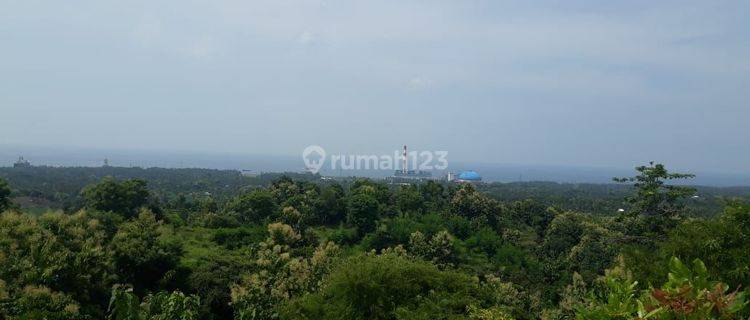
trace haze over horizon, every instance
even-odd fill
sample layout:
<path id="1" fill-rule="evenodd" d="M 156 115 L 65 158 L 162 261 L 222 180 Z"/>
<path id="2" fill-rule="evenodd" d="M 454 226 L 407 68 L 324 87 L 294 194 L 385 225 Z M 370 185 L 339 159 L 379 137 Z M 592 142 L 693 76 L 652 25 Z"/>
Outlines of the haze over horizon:
<path id="1" fill-rule="evenodd" d="M 265 172 L 299 172 L 305 170 L 304 163 L 299 155 L 274 155 L 227 153 L 206 153 L 190 151 L 88 149 L 84 148 L 3 146 L 0 150 L 0 169 L 11 166 L 21 154 L 35 166 L 100 167 L 106 157 L 111 165 L 116 167 L 167 168 L 201 168 L 227 170 L 249 170 L 256 173 Z M 635 164 L 627 167 L 577 166 L 506 163 L 498 163 L 451 161 L 447 170 L 432 170 L 434 178 L 444 178 L 447 172 L 459 173 L 467 170 L 478 171 L 485 182 L 543 181 L 547 182 L 611 184 L 613 177 L 633 176 Z M 695 174 L 695 178 L 683 181 L 674 181 L 671 183 L 721 187 L 750 186 L 750 174 L 725 172 L 717 170 L 697 170 L 669 165 L 669 170 L 673 172 L 687 172 Z M 328 162 L 319 173 L 324 176 L 353 176 L 375 178 L 381 178 L 393 175 L 393 170 L 332 170 Z"/>
<path id="2" fill-rule="evenodd" d="M 53 2 L 0 0 L 0 149 L 8 146 L 124 150 L 154 150 L 298 156 L 305 146 L 316 144 L 336 153 L 390 154 L 404 143 L 418 150 L 447 150 L 454 162 L 629 168 L 654 160 L 685 170 L 750 173 L 749 125 L 750 41 L 750 3 L 741 1 L 629 1 L 618 4 L 583 1 L 500 2 L 494 1 L 452 2 L 246 1 L 138 1 L 123 3 L 84 1 Z"/>

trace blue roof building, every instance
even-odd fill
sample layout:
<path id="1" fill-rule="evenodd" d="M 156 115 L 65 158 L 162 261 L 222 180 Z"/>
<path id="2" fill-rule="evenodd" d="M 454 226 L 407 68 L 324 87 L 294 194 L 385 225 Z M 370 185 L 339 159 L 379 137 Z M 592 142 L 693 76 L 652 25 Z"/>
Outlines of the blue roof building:
<path id="1" fill-rule="evenodd" d="M 474 171 L 467 171 L 460 173 L 457 180 L 462 181 L 468 181 L 473 182 L 482 180 L 481 176 L 476 172 Z"/>

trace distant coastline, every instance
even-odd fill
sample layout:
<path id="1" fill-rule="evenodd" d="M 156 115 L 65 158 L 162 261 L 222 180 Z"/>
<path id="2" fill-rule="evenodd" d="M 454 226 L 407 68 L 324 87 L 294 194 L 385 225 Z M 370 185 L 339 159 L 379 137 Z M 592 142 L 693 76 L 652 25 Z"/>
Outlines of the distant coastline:
<path id="1" fill-rule="evenodd" d="M 198 168 L 232 170 L 250 170 L 254 172 L 300 172 L 304 170 L 304 164 L 300 157 L 279 155 L 261 155 L 168 151 L 164 152 L 145 150 L 106 150 L 75 148 L 55 148 L 4 146 L 0 148 L 0 167 L 11 167 L 20 155 L 35 166 L 94 167 L 102 166 L 106 158 L 111 166 L 121 167 Z M 608 168 L 580 166 L 576 167 L 565 166 L 504 164 L 497 164 L 462 162 L 451 162 L 447 171 L 433 171 L 433 176 L 444 176 L 448 171 L 455 172 L 470 170 L 478 171 L 486 182 L 494 182 L 545 181 L 563 183 L 612 183 L 612 177 L 629 176 L 634 168 Z M 698 185 L 722 187 L 739 186 L 750 186 L 750 174 L 742 174 L 707 172 L 693 172 L 697 178 L 686 182 L 692 185 Z M 323 169 L 320 174 L 324 176 L 357 176 L 373 178 L 379 178 L 391 175 L 393 171 L 379 170 L 355 170 L 343 172 Z M 675 171 L 685 171 L 676 167 Z"/>

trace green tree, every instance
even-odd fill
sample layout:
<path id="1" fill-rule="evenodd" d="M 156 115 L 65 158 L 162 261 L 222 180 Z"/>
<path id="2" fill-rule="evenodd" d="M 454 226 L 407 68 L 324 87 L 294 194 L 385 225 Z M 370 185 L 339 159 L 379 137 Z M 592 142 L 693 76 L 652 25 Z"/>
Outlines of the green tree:
<path id="1" fill-rule="evenodd" d="M 317 221 L 322 224 L 329 225 L 334 225 L 343 221 L 346 217 L 346 204 L 343 197 L 345 196 L 343 188 L 339 184 L 335 184 L 323 189 L 316 204 L 315 209 Z"/>
<path id="2" fill-rule="evenodd" d="M 693 174 L 675 173 L 669 172 L 663 164 L 655 164 L 651 162 L 646 166 L 640 166 L 635 169 L 639 173 L 634 177 L 614 178 L 614 181 L 622 183 L 632 183 L 635 189 L 635 194 L 627 199 L 631 206 L 627 215 L 631 217 L 642 215 L 647 217 L 645 233 L 660 234 L 673 225 L 672 221 L 684 213 L 685 205 L 680 201 L 691 196 L 696 192 L 694 188 L 684 186 L 668 185 L 666 181 L 694 178 Z"/>
<path id="3" fill-rule="evenodd" d="M 145 297 L 142 304 L 129 286 L 116 285 L 113 287 L 106 320 L 199 320 L 200 298 L 194 295 L 186 295 L 179 291 L 169 292 L 161 291 L 155 294 L 151 294 Z"/>
<path id="4" fill-rule="evenodd" d="M 289 177 L 284 175 L 272 183 L 270 187 L 270 192 L 274 197 L 276 201 L 280 203 L 286 200 L 302 193 L 304 186 L 300 183 L 296 182 Z"/>
<path id="5" fill-rule="evenodd" d="M 367 194 L 373 196 L 380 204 L 385 205 L 389 205 L 391 202 L 391 198 L 392 194 L 389 189 L 387 185 L 383 183 L 378 183 L 368 179 L 357 179 L 353 184 L 350 190 L 350 195 L 359 194 Z"/>
<path id="6" fill-rule="evenodd" d="M 540 250 L 544 270 L 543 274 L 544 280 L 547 284 L 544 288 L 545 293 L 554 296 L 559 295 L 559 291 L 572 281 L 573 274 L 577 274 L 587 281 L 590 281 L 610 266 L 620 249 L 617 241 L 623 237 L 620 233 L 605 228 L 602 223 L 584 214 L 568 212 L 559 214 L 554 218 L 547 229 L 544 239 L 541 245 Z"/>
<path id="7" fill-rule="evenodd" d="M 79 306 L 74 300 L 64 293 L 55 292 L 46 287 L 32 286 L 25 286 L 17 298 L 9 304 L 0 309 L 0 318 L 6 316 L 10 319 L 51 320 L 64 320 L 87 319 L 79 313 Z"/>
<path id="8" fill-rule="evenodd" d="M 0 216 L 0 281 L 7 290 L 7 298 L 10 304 L 18 307 L 37 303 L 61 305 L 54 301 L 68 301 L 64 304 L 75 304 L 76 312 L 96 317 L 101 315 L 98 308 L 107 303 L 102 297 L 106 294 L 105 284 L 109 269 L 107 252 L 104 250 L 105 240 L 104 232 L 97 220 L 89 219 L 83 211 L 70 216 L 60 213 L 48 213 L 38 219 L 22 213 L 7 212 Z"/>
<path id="9" fill-rule="evenodd" d="M 700 258 L 707 266 L 712 277 L 723 280 L 733 286 L 747 286 L 750 282 L 750 255 L 746 254 L 750 249 L 750 242 L 747 237 L 750 233 L 750 205 L 739 202 L 733 202 L 728 205 L 721 216 L 713 219 L 693 219 L 685 221 L 669 232 L 667 240 L 659 244 L 659 252 L 655 253 L 665 258 L 676 256 L 688 261 Z M 660 259 L 660 257 L 655 257 L 651 260 Z"/>
<path id="10" fill-rule="evenodd" d="M 588 220 L 586 216 L 582 214 L 570 212 L 566 212 L 558 215 L 552 220 L 548 228 L 544 237 L 544 241 L 542 245 L 543 253 L 551 257 L 557 257 L 567 253 L 580 242 L 584 234 Z"/>
<path id="11" fill-rule="evenodd" d="M 452 319 L 464 314 L 468 305 L 476 301 L 471 296 L 476 284 L 469 276 L 457 272 L 441 271 L 429 262 L 413 259 L 394 253 L 387 253 L 379 256 L 361 255 L 350 258 L 334 270 L 320 292 L 312 293 L 291 302 L 286 309 L 286 317 L 296 319 L 427 319 L 431 318 L 442 319 Z"/>
<path id="12" fill-rule="evenodd" d="M 143 319 L 154 320 L 198 320 L 201 302 L 199 297 L 195 295 L 186 295 L 179 291 L 169 292 L 161 291 L 157 293 L 148 295 L 144 300 L 142 307 L 144 315 Z"/>
<path id="13" fill-rule="evenodd" d="M 276 223 L 268 225 L 269 236 L 266 241 L 262 242 L 254 256 L 255 266 L 257 271 L 244 277 L 239 283 L 231 286 L 232 305 L 235 310 L 235 320 L 262 320 L 279 318 L 277 306 L 288 300 L 308 292 L 317 290 L 323 276 L 327 274 L 333 261 L 339 254 L 339 247 L 330 242 L 320 245 L 315 251 L 310 258 L 294 256 L 292 250 L 300 245 L 301 235 L 288 225 Z"/>
<path id="14" fill-rule="evenodd" d="M 455 192 L 450 202 L 450 212 L 457 215 L 462 216 L 474 221 L 478 224 L 489 223 L 493 228 L 497 228 L 500 222 L 503 218 L 500 214 L 500 206 L 498 202 L 477 191 L 473 185 L 469 184 L 462 184 Z"/>
<path id="15" fill-rule="evenodd" d="M 110 245 L 115 270 L 119 277 L 120 282 L 133 284 L 137 293 L 158 288 L 161 281 L 166 281 L 165 277 L 169 271 L 174 270 L 182 253 L 181 245 L 161 239 L 162 233 L 160 229 L 161 224 L 150 211 L 143 210 L 137 218 L 120 226 L 119 230 L 115 235 Z"/>
<path id="16" fill-rule="evenodd" d="M 556 215 L 556 211 L 555 208 L 549 207 L 530 199 L 519 201 L 515 201 L 509 205 L 509 211 L 510 221 L 505 222 L 511 225 L 508 227 L 518 228 L 518 224 L 524 224 L 534 228 L 538 236 L 542 237 Z"/>
<path id="17" fill-rule="evenodd" d="M 242 222 L 248 222 L 257 223 L 276 214 L 277 206 L 273 194 L 267 190 L 257 189 L 250 192 L 238 196 L 229 201 L 226 206 L 225 211 L 237 215 Z"/>
<path id="18" fill-rule="evenodd" d="M 140 208 L 148 205 L 150 200 L 150 193 L 147 187 L 147 181 L 139 179 L 134 179 L 122 181 L 118 181 L 112 177 L 105 177 L 100 183 L 85 188 L 83 192 L 83 196 L 86 207 L 96 210 L 115 212 L 129 218 L 136 216 Z"/>
<path id="19" fill-rule="evenodd" d="M 253 261 L 248 261 L 247 257 L 238 252 L 223 250 L 217 250 L 217 251 L 199 259 L 191 269 L 190 275 L 188 279 L 189 288 L 188 292 L 198 292 L 204 309 L 202 313 L 202 319 L 231 319 L 233 315 L 233 311 L 230 305 L 231 301 L 230 291 L 227 289 L 233 284 L 239 282 L 243 274 L 254 267 Z"/>
<path id="20" fill-rule="evenodd" d="M 744 293 L 737 291 L 730 291 L 726 284 L 709 280 L 708 270 L 700 260 L 694 260 L 691 267 L 685 265 L 677 257 L 671 257 L 669 265 L 668 281 L 660 288 L 654 288 L 638 292 L 636 288 L 638 284 L 622 262 L 615 268 L 606 272 L 605 276 L 599 279 L 596 287 L 590 292 L 589 297 L 576 307 L 576 318 L 581 320 L 640 319 L 670 320 L 674 319 L 697 320 L 740 319 L 739 315 L 747 306 Z"/>
<path id="21" fill-rule="evenodd" d="M 412 185 L 407 186 L 403 186 L 397 191 L 395 196 L 396 204 L 401 212 L 408 213 L 408 212 L 419 213 L 423 209 L 424 205 L 424 199 L 422 195 L 417 187 Z"/>
<path id="22" fill-rule="evenodd" d="M 442 207 L 446 200 L 444 192 L 445 191 L 443 186 L 437 182 L 431 180 L 423 184 L 419 185 L 419 188 L 423 198 L 426 203 L 426 209 L 432 210 L 436 210 Z"/>
<path id="23" fill-rule="evenodd" d="M 10 198 L 11 190 L 7 182 L 1 178 L 0 179 L 0 212 L 1 212 L 9 208 L 10 208 L 11 204 Z"/>
<path id="24" fill-rule="evenodd" d="M 358 231 L 362 234 L 375 230 L 376 222 L 379 216 L 379 204 L 376 198 L 370 194 L 360 193 L 349 196 L 347 204 L 347 223 L 351 226 L 357 227 Z"/>
<path id="25" fill-rule="evenodd" d="M 457 257 L 454 238 L 451 234 L 444 230 L 437 233 L 430 239 L 426 237 L 419 231 L 415 232 L 410 235 L 409 246 L 409 252 L 426 260 L 431 261 L 440 267 L 449 267 L 455 265 Z"/>
<path id="26" fill-rule="evenodd" d="M 66 292 L 80 303 L 82 313 L 93 315 L 98 315 L 98 308 L 106 304 L 106 295 L 108 291 L 108 281 L 111 276 L 111 266 L 108 261 L 110 256 L 106 249 L 107 235 L 103 225 L 83 210 L 74 214 L 52 213 L 46 213 L 37 219 L 37 223 L 49 233 L 52 239 L 60 245 L 58 251 L 63 258 L 56 261 L 54 281 L 49 284 L 52 289 Z"/>
<path id="27" fill-rule="evenodd" d="M 585 320 L 611 319 L 615 320 L 644 319 L 652 318 L 655 314 L 648 312 L 642 302 L 638 300 L 637 286 L 638 282 L 634 280 L 632 274 L 626 269 L 621 259 L 618 265 L 611 269 L 606 271 L 604 276 L 597 280 L 595 289 L 591 290 L 588 295 L 583 294 L 577 297 L 572 306 L 575 312 L 576 319 Z M 569 286 L 569 292 L 572 292 L 572 286 Z M 580 286 L 585 288 L 585 284 Z"/>

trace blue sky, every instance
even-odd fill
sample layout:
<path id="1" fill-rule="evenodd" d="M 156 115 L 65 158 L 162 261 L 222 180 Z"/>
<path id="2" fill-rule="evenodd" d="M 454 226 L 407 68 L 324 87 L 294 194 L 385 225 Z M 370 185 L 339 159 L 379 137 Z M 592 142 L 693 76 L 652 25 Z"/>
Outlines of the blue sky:
<path id="1" fill-rule="evenodd" d="M 750 3 L 745 1 L 156 1 L 0 1 L 0 145 L 11 145 L 296 155 L 307 145 L 318 144 L 335 153 L 389 153 L 405 143 L 419 150 L 448 150 L 452 160 L 496 163 L 628 167 L 655 159 L 680 168 L 726 172 L 750 172 L 750 89 Z"/>

